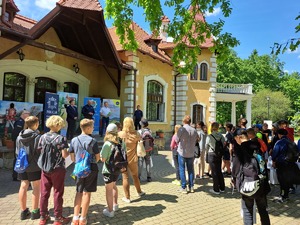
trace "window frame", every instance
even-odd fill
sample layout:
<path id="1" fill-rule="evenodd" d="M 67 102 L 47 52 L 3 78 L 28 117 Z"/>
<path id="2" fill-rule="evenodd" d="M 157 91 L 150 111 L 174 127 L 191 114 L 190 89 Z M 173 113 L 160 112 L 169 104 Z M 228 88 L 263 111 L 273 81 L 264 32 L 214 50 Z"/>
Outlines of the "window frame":
<path id="1" fill-rule="evenodd" d="M 25 102 L 26 96 L 26 76 L 20 73 L 12 72 L 6 72 L 4 73 L 3 84 L 3 100 L 8 101 Z M 18 79 L 23 79 L 23 81 L 21 85 L 19 86 L 14 85 L 6 84 L 6 76 L 8 75 L 14 75 L 18 77 L 20 78 Z M 7 98 L 5 97 L 5 93 L 7 92 L 6 88 L 10 88 L 13 89 L 13 98 Z M 22 92 L 22 99 L 18 100 L 16 97 L 16 90 L 18 90 Z M 19 94 L 18 95 L 19 97 Z"/>
<path id="2" fill-rule="evenodd" d="M 207 81 L 208 73 L 208 64 L 204 62 L 203 61 L 200 65 L 200 81 Z"/>
<path id="3" fill-rule="evenodd" d="M 164 90 L 164 85 L 158 81 L 156 80 L 150 80 L 147 82 L 146 97 L 147 95 L 146 102 L 146 117 L 148 121 L 157 122 L 164 122 L 165 118 L 164 119 L 165 115 Z M 157 89 L 152 92 L 150 89 L 151 84 L 156 85 L 152 88 Z M 155 110 L 151 113 L 150 108 L 155 107 Z"/>

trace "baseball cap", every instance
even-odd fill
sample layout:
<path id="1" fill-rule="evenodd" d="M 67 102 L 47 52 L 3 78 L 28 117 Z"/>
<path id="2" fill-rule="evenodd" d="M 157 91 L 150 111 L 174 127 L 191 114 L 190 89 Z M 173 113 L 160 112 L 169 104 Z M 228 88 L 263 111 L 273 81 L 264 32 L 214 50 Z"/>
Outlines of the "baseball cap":
<path id="1" fill-rule="evenodd" d="M 110 123 L 107 127 L 106 132 L 109 133 L 116 133 L 114 134 L 118 133 L 118 130 L 116 124 L 112 123 Z"/>

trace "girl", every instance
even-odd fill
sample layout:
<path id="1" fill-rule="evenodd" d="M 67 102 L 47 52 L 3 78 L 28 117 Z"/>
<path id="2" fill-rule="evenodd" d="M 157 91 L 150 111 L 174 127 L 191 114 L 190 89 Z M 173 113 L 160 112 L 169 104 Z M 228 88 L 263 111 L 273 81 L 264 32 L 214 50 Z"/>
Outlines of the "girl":
<path id="1" fill-rule="evenodd" d="M 170 147 L 172 151 L 172 154 L 175 168 L 176 172 L 176 179 L 172 181 L 172 183 L 179 186 L 181 185 L 180 178 L 179 170 L 178 159 L 178 155 L 177 151 L 178 143 L 177 133 L 181 125 L 175 125 L 174 132 L 174 136 L 173 134 L 171 142 Z"/>

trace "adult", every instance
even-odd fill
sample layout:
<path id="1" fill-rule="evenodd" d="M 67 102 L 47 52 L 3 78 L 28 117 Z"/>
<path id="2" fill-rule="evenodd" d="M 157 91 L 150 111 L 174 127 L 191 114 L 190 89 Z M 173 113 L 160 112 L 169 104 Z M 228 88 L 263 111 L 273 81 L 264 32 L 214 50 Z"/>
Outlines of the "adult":
<path id="1" fill-rule="evenodd" d="M 130 187 L 128 171 L 130 171 L 134 184 L 134 185 L 139 196 L 143 196 L 145 194 L 141 189 L 140 185 L 140 181 L 138 177 L 138 163 L 137 148 L 137 144 L 141 137 L 137 131 L 135 131 L 134 126 L 133 119 L 129 117 L 126 117 L 123 122 L 123 126 L 122 131 L 119 132 L 118 135 L 123 141 L 126 146 L 127 159 L 128 163 L 127 171 L 123 173 L 122 172 L 123 182 L 123 187 L 125 195 L 125 197 L 121 199 L 127 203 L 131 203 L 130 196 Z"/>
<path id="2" fill-rule="evenodd" d="M 230 161 L 232 149 L 233 137 L 232 131 L 233 125 L 231 123 L 227 123 L 226 126 L 225 143 L 225 150 L 223 158 L 223 163 L 222 168 L 223 172 L 226 166 L 226 172 L 224 172 L 225 175 L 230 176 L 231 174 Z"/>
<path id="3" fill-rule="evenodd" d="M 196 175 L 196 179 L 202 179 L 204 178 L 205 162 L 205 153 L 206 155 L 205 147 L 205 143 L 207 135 L 204 133 L 203 128 L 205 125 L 203 121 L 201 121 L 196 123 L 196 129 L 199 136 L 199 143 L 200 151 L 200 155 L 197 166 L 196 167 L 198 174 Z"/>
<path id="4" fill-rule="evenodd" d="M 277 132 L 279 139 L 276 143 L 273 149 L 271 157 L 272 157 L 273 165 L 276 169 L 278 179 L 280 186 L 280 195 L 278 199 L 277 198 L 277 202 L 282 203 L 288 201 L 289 194 L 289 190 L 295 182 L 296 184 L 300 183 L 300 174 L 299 170 L 297 166 L 294 162 L 290 162 L 286 160 L 286 157 L 288 149 L 288 143 L 291 142 L 287 137 L 288 133 L 289 132 L 285 129 L 281 128 Z"/>
<path id="5" fill-rule="evenodd" d="M 244 225 L 252 225 L 253 223 L 254 211 L 253 213 L 254 202 L 256 203 L 261 222 L 262 225 L 270 225 L 270 221 L 267 209 L 267 199 L 266 195 L 269 193 L 270 189 L 268 182 L 263 182 L 260 189 L 257 192 L 255 196 L 248 196 L 242 195 L 242 200 L 241 198 L 243 213 L 243 217 Z M 234 179 L 238 176 L 243 165 L 251 163 L 255 160 L 256 164 L 256 170 L 259 170 L 259 166 L 257 162 L 253 157 L 253 152 L 257 149 L 257 145 L 253 141 L 249 139 L 245 130 L 239 128 L 234 134 L 235 138 L 234 147 L 237 161 L 233 162 L 237 164 L 232 171 L 232 175 Z M 236 187 L 239 191 L 239 185 L 241 181 L 237 180 Z"/>
<path id="6" fill-rule="evenodd" d="M 111 111 L 109 107 L 108 106 L 108 102 L 104 102 L 103 106 L 100 111 L 100 114 L 102 118 L 101 123 L 100 135 L 101 137 L 104 133 L 105 134 L 107 126 L 108 126 L 109 122 L 109 116 L 111 115 Z"/>
<path id="7" fill-rule="evenodd" d="M 211 134 L 207 136 L 206 143 L 206 149 L 208 149 L 208 162 L 210 166 L 213 180 L 213 189 L 208 190 L 214 194 L 220 194 L 220 192 L 224 192 L 225 190 L 225 186 L 224 177 L 222 173 L 221 167 L 222 161 L 222 155 L 218 154 L 215 152 L 216 148 L 216 145 L 217 141 L 221 141 L 224 146 L 225 146 L 225 139 L 222 134 L 218 132 L 219 126 L 218 122 L 214 122 L 211 126 Z"/>
<path id="8" fill-rule="evenodd" d="M 68 140 L 71 140 L 74 136 L 74 135 L 76 128 L 76 121 L 78 117 L 78 111 L 76 106 L 75 105 L 75 100 L 70 100 L 69 103 L 69 107 L 68 105 L 66 109 L 67 113 L 67 122 L 68 124 L 67 133 L 66 135 Z"/>
<path id="9" fill-rule="evenodd" d="M 191 118 L 189 115 L 185 115 L 183 119 L 183 127 L 181 127 L 178 131 L 177 135 L 178 141 L 178 149 L 177 147 L 178 157 L 179 168 L 181 183 L 181 188 L 179 191 L 183 193 L 188 193 L 187 188 L 187 183 L 186 179 L 185 166 L 187 169 L 188 174 L 189 180 L 188 178 L 189 183 L 188 188 L 189 188 L 189 192 L 194 193 L 194 170 L 193 166 L 194 158 L 194 154 L 196 142 L 199 140 L 199 136 L 195 128 L 194 128 L 190 126 L 191 122 Z"/>
<path id="10" fill-rule="evenodd" d="M 89 119 L 93 119 L 93 117 L 95 113 L 94 108 L 92 104 L 92 101 L 90 100 L 89 99 L 87 103 L 84 107 L 83 105 L 82 111 L 82 115 L 83 113 L 84 118 Z"/>
<path id="11" fill-rule="evenodd" d="M 10 107 L 7 109 L 6 110 L 6 119 L 5 132 L 5 136 L 7 136 L 9 128 L 10 126 L 13 130 L 14 126 L 15 119 L 16 113 L 16 109 L 14 107 L 14 103 L 10 103 Z"/>
<path id="12" fill-rule="evenodd" d="M 268 140 L 270 139 L 272 135 L 272 131 L 269 129 L 268 128 L 268 124 L 267 123 L 263 123 L 262 128 L 262 133 L 265 134 Z"/>
<path id="13" fill-rule="evenodd" d="M 134 118 L 134 122 L 135 130 L 140 130 L 141 128 L 140 122 L 143 116 L 143 113 L 140 109 L 140 105 L 137 105 L 137 109 L 135 110 L 133 118 Z"/>
<path id="14" fill-rule="evenodd" d="M 25 119 L 30 115 L 30 112 L 25 110 L 24 109 L 21 113 L 20 117 L 14 124 L 14 128 L 12 132 L 12 141 L 14 141 L 14 149 L 15 149 L 14 153 L 14 157 L 13 168 L 15 167 L 16 159 L 16 141 L 19 134 L 24 128 L 25 123 Z M 12 175 L 13 181 L 17 181 L 17 174 L 13 169 L 13 173 Z"/>

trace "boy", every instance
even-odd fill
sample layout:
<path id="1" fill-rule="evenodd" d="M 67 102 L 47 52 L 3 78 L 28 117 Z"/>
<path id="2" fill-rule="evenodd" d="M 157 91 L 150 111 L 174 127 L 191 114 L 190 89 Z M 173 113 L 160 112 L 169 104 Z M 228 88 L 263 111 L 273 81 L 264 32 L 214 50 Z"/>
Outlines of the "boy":
<path id="1" fill-rule="evenodd" d="M 69 151 L 72 161 L 77 162 L 80 158 L 83 150 L 88 151 L 91 155 L 91 173 L 87 177 L 83 178 L 76 178 L 76 191 L 77 191 L 74 202 L 74 215 L 72 225 L 83 225 L 87 224 L 87 219 L 86 219 L 90 201 L 91 196 L 91 192 L 96 192 L 97 188 L 97 184 L 98 170 L 97 162 L 100 160 L 100 156 L 97 141 L 89 135 L 93 134 L 92 133 L 94 128 L 94 121 L 89 119 L 82 119 L 80 122 L 80 127 L 82 131 L 81 135 L 72 139 L 70 146 Z M 80 220 L 79 219 L 80 208 L 82 208 Z"/>
<path id="2" fill-rule="evenodd" d="M 51 151 L 51 155 L 52 159 L 56 162 L 52 172 L 45 172 L 42 168 L 41 183 L 41 188 L 40 211 L 41 216 L 39 225 L 45 225 L 50 218 L 48 210 L 48 201 L 51 191 L 52 186 L 54 190 L 54 212 L 55 220 L 53 225 L 60 225 L 69 223 L 70 219 L 62 216 L 64 187 L 64 181 L 66 172 L 65 165 L 65 159 L 69 154 L 67 150 L 68 146 L 66 137 L 61 136 L 58 133 L 64 125 L 64 120 L 60 116 L 54 115 L 48 118 L 46 122 L 46 127 L 50 128 L 50 131 L 41 136 L 39 143 L 39 149 L 41 149 L 41 155 L 46 149 L 46 145 L 50 143 L 54 146 Z"/>
<path id="3" fill-rule="evenodd" d="M 40 195 L 40 187 L 41 171 L 37 164 L 37 161 L 39 157 L 39 154 L 37 150 L 37 146 L 39 142 L 40 136 L 38 129 L 39 121 L 37 117 L 33 116 L 30 116 L 25 119 L 25 126 L 28 129 L 21 131 L 16 141 L 16 154 L 18 155 L 21 148 L 23 148 L 23 146 L 26 151 L 28 156 L 28 161 L 29 165 L 24 173 L 19 173 L 18 178 L 21 182 L 19 192 L 19 198 L 20 206 L 22 211 L 21 214 L 20 219 L 23 220 L 27 219 L 30 215 L 32 220 L 40 218 L 40 214 L 38 206 Z M 33 191 L 32 194 L 32 212 L 30 213 L 29 209 L 26 207 L 27 191 L 31 181 Z"/>

